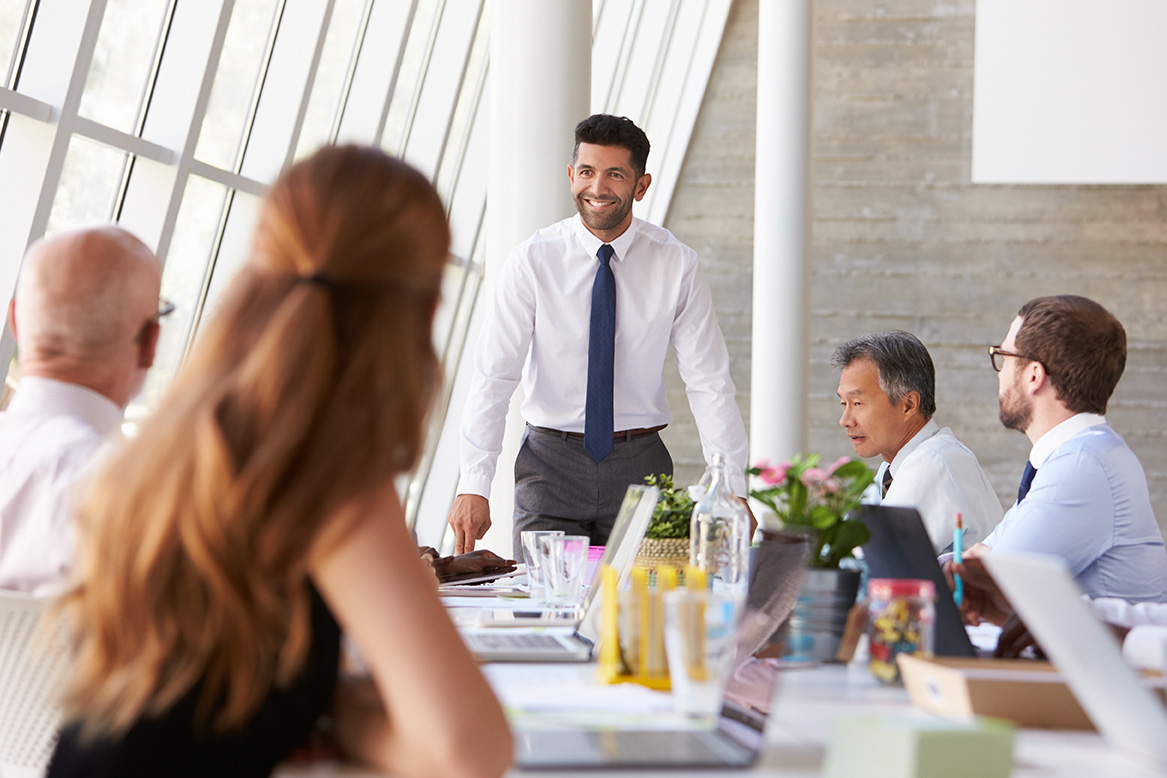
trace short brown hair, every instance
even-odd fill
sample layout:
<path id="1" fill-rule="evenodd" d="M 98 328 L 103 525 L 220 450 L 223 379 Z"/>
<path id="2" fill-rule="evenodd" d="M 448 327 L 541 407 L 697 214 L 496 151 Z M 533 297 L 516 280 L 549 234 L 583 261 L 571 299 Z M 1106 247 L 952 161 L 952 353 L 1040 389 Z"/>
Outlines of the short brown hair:
<path id="1" fill-rule="evenodd" d="M 1059 295 L 1035 298 L 1024 304 L 1016 314 L 1023 320 L 1015 339 L 1016 351 L 1044 366 L 1059 399 L 1072 412 L 1105 413 L 1108 401 L 1124 371 L 1126 358 L 1126 333 L 1120 322 L 1102 306 L 1087 298 L 1074 295 Z"/>

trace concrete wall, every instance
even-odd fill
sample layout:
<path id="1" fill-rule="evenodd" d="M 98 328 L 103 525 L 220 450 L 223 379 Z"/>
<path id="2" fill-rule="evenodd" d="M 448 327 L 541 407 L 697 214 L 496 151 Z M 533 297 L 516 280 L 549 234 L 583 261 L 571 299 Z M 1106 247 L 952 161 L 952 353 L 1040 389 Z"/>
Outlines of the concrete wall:
<path id="1" fill-rule="evenodd" d="M 867 331 L 896 327 L 916 333 L 929 348 L 937 367 L 938 420 L 976 452 L 1006 505 L 1012 501 L 1029 444 L 1022 434 L 1004 430 L 997 421 L 996 380 L 984 347 L 1001 342 L 1019 304 L 1039 294 L 1076 293 L 1095 298 L 1118 316 L 1128 331 L 1128 366 L 1107 415 L 1143 461 L 1160 524 L 1167 518 L 1167 186 L 1011 186 L 970 184 L 974 0 L 898 0 L 876 4 L 859 0 L 821 0 L 815 3 L 814 64 L 812 323 L 808 448 L 830 457 L 852 452 L 838 424 L 837 379 L 829 367 L 829 354 L 838 343 Z M 701 253 L 730 349 L 742 409 L 749 416 L 749 382 L 757 0 L 736 0 L 666 226 Z M 669 367 L 670 403 L 678 420 L 666 433 L 681 483 L 694 481 L 702 473 L 699 446 L 680 381 Z"/>

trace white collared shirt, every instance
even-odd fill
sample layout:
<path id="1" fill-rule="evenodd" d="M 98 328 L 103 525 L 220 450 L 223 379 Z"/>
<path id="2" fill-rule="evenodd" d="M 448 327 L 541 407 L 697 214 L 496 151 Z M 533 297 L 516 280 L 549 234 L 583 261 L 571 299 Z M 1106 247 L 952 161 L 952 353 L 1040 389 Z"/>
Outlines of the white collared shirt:
<path id="1" fill-rule="evenodd" d="M 1105 622 L 1130 629 L 1123 642 L 1123 655 L 1127 663 L 1139 669 L 1167 670 L 1167 603 L 1143 603 L 1133 604 L 1123 600 L 1111 598 L 1101 598 L 1092 601 L 1091 605 L 1095 615 Z"/>
<path id="2" fill-rule="evenodd" d="M 501 446 L 509 401 L 520 379 L 525 392 L 521 413 L 529 424 L 577 433 L 584 430 L 591 295 L 601 241 L 585 228 L 578 215 L 541 230 L 511 252 L 497 282 L 493 303 L 484 321 L 475 358 L 475 371 L 461 423 L 461 477 L 457 492 L 488 496 Z M 696 253 L 664 229 L 635 218 L 628 229 L 610 244 L 615 251 L 611 264 L 617 288 L 614 391 L 614 431 L 654 427 L 672 422 L 666 398 L 663 369 L 670 344 L 674 347 L 707 462 L 717 450 L 725 452 L 731 462 L 745 469 L 748 444 L 729 371 L 729 356 Z M 744 478 L 737 477 L 733 488 L 745 495 Z"/>
<path id="3" fill-rule="evenodd" d="M 878 472 L 875 483 L 882 483 L 883 473 L 890 467 L 893 481 L 882 501 L 884 505 L 916 508 L 920 513 L 937 553 L 953 544 L 955 515 L 960 512 L 964 529 L 963 541 L 965 549 L 986 537 L 1002 518 L 1003 510 L 999 499 L 973 452 L 956 439 L 949 427 L 941 428 L 930 419 L 900 450 L 890 464 L 885 462 Z"/>
<path id="4" fill-rule="evenodd" d="M 25 375 L 7 411 L 0 414 L 0 588 L 32 592 L 56 587 L 72 567 L 74 548 L 72 488 L 90 468 L 105 442 L 121 428 L 122 409 L 109 399 L 90 389 L 46 378 Z"/>

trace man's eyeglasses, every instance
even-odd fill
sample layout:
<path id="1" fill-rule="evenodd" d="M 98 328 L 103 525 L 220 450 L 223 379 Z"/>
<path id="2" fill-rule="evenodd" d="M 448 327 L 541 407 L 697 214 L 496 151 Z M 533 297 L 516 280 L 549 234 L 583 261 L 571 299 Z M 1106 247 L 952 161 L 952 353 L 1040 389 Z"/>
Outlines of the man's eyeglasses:
<path id="1" fill-rule="evenodd" d="M 989 346 L 988 349 L 992 366 L 997 373 L 1001 372 L 1005 364 L 1004 357 L 1011 357 L 1034 361 L 1033 358 L 1013 352 L 1007 351 L 995 346 Z"/>
<path id="2" fill-rule="evenodd" d="M 141 342 L 148 326 L 152 323 L 158 323 L 164 318 L 174 312 L 176 308 L 175 303 L 163 297 L 160 297 L 157 311 L 148 318 L 136 335 L 134 341 L 136 343 Z"/>
<path id="3" fill-rule="evenodd" d="M 172 301 L 160 296 L 158 309 L 151 319 L 153 321 L 159 321 L 174 312 L 176 305 Z"/>

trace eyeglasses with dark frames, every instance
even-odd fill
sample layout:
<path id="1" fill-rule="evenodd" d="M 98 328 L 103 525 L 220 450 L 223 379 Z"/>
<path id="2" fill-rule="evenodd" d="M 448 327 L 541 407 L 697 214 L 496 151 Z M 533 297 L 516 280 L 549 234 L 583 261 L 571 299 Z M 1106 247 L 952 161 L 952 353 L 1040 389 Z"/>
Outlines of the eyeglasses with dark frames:
<path id="1" fill-rule="evenodd" d="M 988 352 L 992 366 L 997 373 L 1001 372 L 1005 364 L 1004 357 L 1011 357 L 1023 359 L 1031 361 L 1037 361 L 1030 357 L 1018 353 L 1005 350 L 995 346 L 988 346 Z"/>
<path id="2" fill-rule="evenodd" d="M 174 312 L 176 308 L 176 304 L 164 297 L 160 297 L 158 309 L 152 318 L 153 321 L 159 321 Z"/>
<path id="3" fill-rule="evenodd" d="M 160 297 L 158 307 L 155 313 L 150 316 L 143 325 L 137 334 L 134 341 L 136 343 L 140 342 L 148 326 L 153 323 L 157 323 L 174 312 L 176 308 L 176 304 L 164 297 Z"/>

